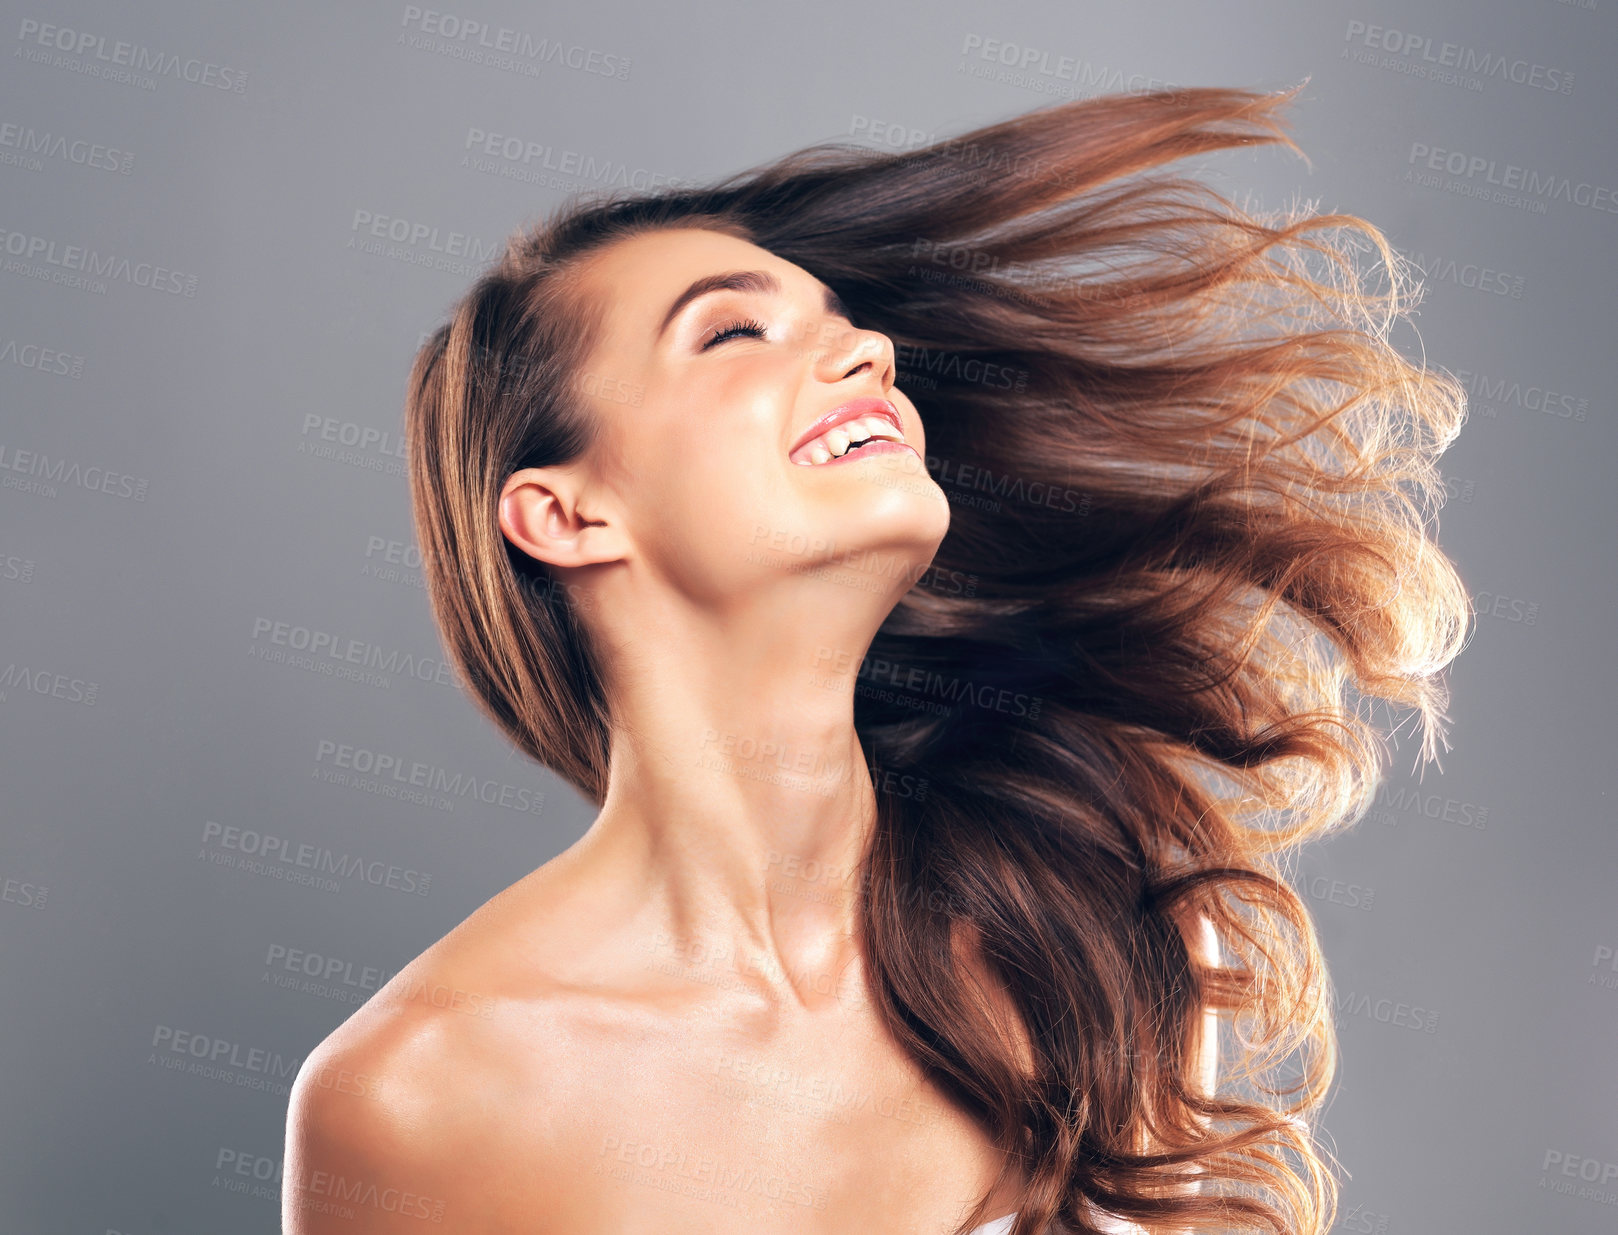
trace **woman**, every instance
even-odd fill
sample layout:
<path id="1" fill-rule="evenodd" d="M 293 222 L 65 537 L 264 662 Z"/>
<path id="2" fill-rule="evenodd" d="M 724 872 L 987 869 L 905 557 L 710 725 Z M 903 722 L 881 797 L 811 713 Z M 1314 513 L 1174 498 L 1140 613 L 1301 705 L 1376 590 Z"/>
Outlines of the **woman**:
<path id="1" fill-rule="evenodd" d="M 1462 387 L 1407 362 L 1388 337 L 1417 289 L 1377 229 L 1351 216 L 1253 218 L 1203 186 L 1154 169 L 1186 155 L 1287 139 L 1278 116 L 1295 92 L 1192 89 L 1064 103 L 907 154 L 818 147 L 711 187 L 579 203 L 513 241 L 417 355 L 406 402 L 414 510 L 437 623 L 476 700 L 511 739 L 578 789 L 600 813 L 580 841 L 476 910 L 321 1044 L 301 1070 L 289 1113 L 284 1216 L 292 1233 L 418 1230 L 424 1214 L 462 1231 L 1002 1232 L 1219 1229 L 1324 1233 L 1336 1188 L 1310 1132 L 1336 1066 L 1329 983 L 1307 911 L 1282 874 L 1297 845 L 1364 812 L 1386 747 L 1349 693 L 1414 709 L 1432 760 L 1469 611 L 1458 574 L 1425 533 L 1443 486 L 1434 464 L 1464 418 Z M 1354 257 L 1380 254 L 1388 286 L 1370 287 Z"/>

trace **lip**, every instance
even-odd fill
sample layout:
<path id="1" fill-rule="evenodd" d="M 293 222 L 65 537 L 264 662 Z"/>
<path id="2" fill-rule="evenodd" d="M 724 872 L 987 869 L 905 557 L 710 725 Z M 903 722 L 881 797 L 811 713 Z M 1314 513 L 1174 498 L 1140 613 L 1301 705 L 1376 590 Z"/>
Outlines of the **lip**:
<path id="1" fill-rule="evenodd" d="M 838 424 L 865 416 L 881 416 L 891 423 L 896 432 L 903 436 L 902 425 L 897 407 L 889 400 L 877 397 L 862 397 L 840 405 L 816 420 L 787 451 L 789 456 Z"/>

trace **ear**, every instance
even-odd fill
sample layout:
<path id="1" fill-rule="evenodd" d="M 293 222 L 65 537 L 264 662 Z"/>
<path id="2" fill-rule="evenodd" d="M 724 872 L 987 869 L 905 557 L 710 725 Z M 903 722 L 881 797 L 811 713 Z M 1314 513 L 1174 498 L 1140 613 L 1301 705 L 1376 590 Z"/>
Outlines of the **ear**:
<path id="1" fill-rule="evenodd" d="M 628 552 L 617 519 L 590 518 L 582 508 L 584 477 L 579 468 L 526 468 L 513 473 L 505 482 L 498 503 L 500 529 L 508 540 L 531 557 L 557 567 L 576 567 L 621 560 Z"/>

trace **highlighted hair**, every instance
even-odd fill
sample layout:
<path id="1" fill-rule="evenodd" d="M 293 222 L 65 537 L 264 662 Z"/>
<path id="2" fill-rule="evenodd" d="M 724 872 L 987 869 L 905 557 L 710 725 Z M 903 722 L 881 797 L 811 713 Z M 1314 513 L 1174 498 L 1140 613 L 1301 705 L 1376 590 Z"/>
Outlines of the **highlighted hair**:
<path id="1" fill-rule="evenodd" d="M 1105 96 L 1052 106 L 907 153 L 821 145 L 709 186 L 573 202 L 542 225 L 520 231 L 417 354 L 406 404 L 412 498 L 436 622 L 475 699 L 513 741 L 599 804 L 606 786 L 611 700 L 578 598 L 500 535 L 495 500 L 513 470 L 567 463 L 591 447 L 591 418 L 571 391 L 602 306 L 582 303 L 571 280 L 582 260 L 617 239 L 664 226 L 711 227 L 748 239 L 829 283 L 859 325 L 892 338 L 954 511 L 931 573 L 899 600 L 867 657 L 925 683 L 970 684 L 923 709 L 903 688 L 856 693 L 856 724 L 871 764 L 927 782 L 926 798 L 878 792 L 878 822 L 860 874 L 862 946 L 879 1009 L 896 1039 L 1027 1174 L 1014 1233 L 1094 1230 L 1096 1208 L 1160 1233 L 1190 1228 L 1322 1235 L 1333 1222 L 1337 1187 L 1312 1130 L 1337 1065 L 1330 982 L 1308 910 L 1287 881 L 1286 863 L 1306 841 L 1361 817 L 1388 751 L 1367 709 L 1380 702 L 1413 711 L 1429 761 L 1445 736 L 1446 668 L 1463 646 L 1471 610 L 1461 579 L 1427 532 L 1444 494 L 1436 462 L 1465 419 L 1464 388 L 1402 356 L 1389 335 L 1420 294 L 1412 269 L 1364 219 L 1296 210 L 1257 216 L 1164 164 L 1229 148 L 1276 142 L 1297 151 L 1280 118 L 1297 87 L 1276 95 L 1212 87 Z M 1219 1086 L 1205 1089 L 1196 1062 L 1206 1008 L 1221 1022 Z"/>

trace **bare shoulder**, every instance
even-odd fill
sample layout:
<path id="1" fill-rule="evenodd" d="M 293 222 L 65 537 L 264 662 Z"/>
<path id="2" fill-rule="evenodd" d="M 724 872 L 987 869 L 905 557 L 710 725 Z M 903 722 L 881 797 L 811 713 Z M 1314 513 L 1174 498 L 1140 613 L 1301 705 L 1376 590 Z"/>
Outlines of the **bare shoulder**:
<path id="1" fill-rule="evenodd" d="M 283 1230 L 291 1235 L 318 1235 L 330 1231 L 385 1232 L 441 1214 L 447 1203 L 439 1163 L 454 1141 L 454 1105 L 444 1103 L 438 1080 L 454 1057 L 425 1018 L 366 1018 L 362 1023 L 352 1019 L 318 1046 L 304 1062 L 290 1092 L 282 1195 Z"/>
<path id="2" fill-rule="evenodd" d="M 315 1048 L 304 1061 L 292 1088 L 287 1119 L 282 1200 L 284 1235 L 368 1235 L 421 1230 L 423 1219 L 455 1229 L 502 1229 L 509 1198 L 488 1183 L 503 1162 L 521 1162 L 530 1187 L 543 1184 L 552 1164 L 561 1184 L 561 1152 L 547 1157 L 547 1142 L 565 1133 L 549 1106 L 550 1078 L 567 1075 L 566 1035 L 546 1035 L 544 1022 L 555 1002 L 542 964 L 521 943 L 532 916 L 513 884 L 421 954 Z M 544 1215 L 530 1214 L 530 1229 L 545 1229 Z"/>

